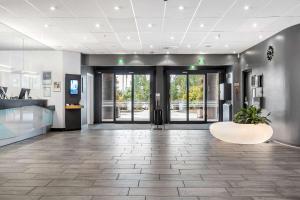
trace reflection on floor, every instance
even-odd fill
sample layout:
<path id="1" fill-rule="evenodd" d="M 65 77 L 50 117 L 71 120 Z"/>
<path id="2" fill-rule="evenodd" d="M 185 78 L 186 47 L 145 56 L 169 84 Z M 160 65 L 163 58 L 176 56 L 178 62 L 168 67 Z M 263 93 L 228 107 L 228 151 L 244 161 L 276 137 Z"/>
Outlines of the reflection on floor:
<path id="1" fill-rule="evenodd" d="M 96 130 L 149 130 L 154 128 L 157 127 L 157 126 L 149 124 L 126 124 L 108 123 L 101 123 L 103 124 L 89 125 L 89 129 Z M 210 124 L 167 124 L 163 126 L 158 126 L 161 128 L 168 130 L 208 130 Z"/>
<path id="2" fill-rule="evenodd" d="M 29 140 L 0 149 L 0 200 L 4 199 L 75 200 L 192 200 L 206 199 L 249 200 L 300 199 L 300 150 L 278 145 L 272 143 L 256 145 L 237 145 L 225 143 L 211 137 L 207 131 L 195 130 L 178 130 L 161 131 L 139 130 L 89 130 L 89 131 L 52 134 Z"/>

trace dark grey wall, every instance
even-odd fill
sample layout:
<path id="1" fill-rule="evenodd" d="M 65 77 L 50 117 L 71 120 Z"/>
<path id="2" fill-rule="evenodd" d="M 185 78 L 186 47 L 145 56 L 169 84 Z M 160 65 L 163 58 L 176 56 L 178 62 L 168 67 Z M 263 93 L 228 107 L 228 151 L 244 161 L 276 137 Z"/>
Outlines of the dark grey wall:
<path id="1" fill-rule="evenodd" d="M 97 66 L 108 67 L 113 66 L 157 66 L 156 74 L 156 78 L 157 92 L 162 94 L 161 97 L 161 102 L 163 102 L 164 94 L 163 82 L 163 77 L 164 75 L 162 66 L 171 66 L 175 69 L 181 66 L 186 66 L 197 65 L 199 58 L 204 58 L 204 62 L 203 67 L 215 67 L 224 66 L 228 67 L 227 72 L 233 72 L 233 83 L 239 83 L 240 79 L 240 69 L 238 64 L 238 60 L 236 55 L 206 55 L 184 54 L 180 54 L 168 55 L 164 54 L 134 55 L 108 55 L 83 55 L 82 62 L 83 60 L 83 65 L 92 67 Z M 238 111 L 240 107 L 240 94 L 232 89 L 233 95 L 232 94 L 233 110 L 234 113 Z M 118 62 L 119 59 L 123 59 L 124 63 L 121 65 Z"/>
<path id="2" fill-rule="evenodd" d="M 299 102 L 300 94 L 300 58 L 299 54 L 300 50 L 300 25 L 296 25 L 283 31 L 242 53 L 240 60 L 240 65 L 243 70 L 248 69 L 252 69 L 252 75 L 264 74 L 264 85 L 265 109 L 270 112 L 271 112 L 272 126 L 274 130 L 274 134 L 273 139 L 286 143 L 294 145 L 300 145 L 300 100 Z M 266 53 L 269 45 L 273 46 L 275 50 L 275 56 L 271 62 L 267 60 Z"/>

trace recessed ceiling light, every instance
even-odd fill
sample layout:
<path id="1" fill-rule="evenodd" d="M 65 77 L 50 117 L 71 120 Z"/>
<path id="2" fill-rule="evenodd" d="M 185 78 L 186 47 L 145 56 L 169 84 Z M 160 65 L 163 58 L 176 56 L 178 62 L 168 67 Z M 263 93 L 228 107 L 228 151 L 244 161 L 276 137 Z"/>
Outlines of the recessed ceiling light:
<path id="1" fill-rule="evenodd" d="M 151 48 L 153 48 L 153 45 L 148 46 Z"/>
<path id="2" fill-rule="evenodd" d="M 168 52 L 167 50 L 166 54 L 170 54 L 169 50 Z"/>
<path id="3" fill-rule="evenodd" d="M 177 8 L 180 10 L 184 10 L 184 6 L 181 5 Z"/>
<path id="4" fill-rule="evenodd" d="M 221 35 L 219 34 L 215 36 L 215 39 L 218 40 L 220 39 Z"/>
<path id="5" fill-rule="evenodd" d="M 51 6 L 49 9 L 52 11 L 55 11 L 56 9 L 56 7 L 55 6 Z"/>
<path id="6" fill-rule="evenodd" d="M 171 36 L 170 39 L 173 40 L 176 38 L 173 36 Z"/>
<path id="7" fill-rule="evenodd" d="M 129 40 L 132 38 L 129 36 L 127 36 L 126 39 Z"/>
<path id="8" fill-rule="evenodd" d="M 47 28 L 50 26 L 48 24 L 44 24 L 44 27 Z"/>
<path id="9" fill-rule="evenodd" d="M 97 28 L 100 28 L 100 24 L 96 23 L 98 24 L 95 24 L 96 29 Z"/>
<path id="10" fill-rule="evenodd" d="M 187 48 L 191 48 L 191 45 L 189 44 L 188 43 Z"/>
<path id="11" fill-rule="evenodd" d="M 227 44 L 226 43 L 225 48 L 228 48 L 230 46 Z"/>
<path id="12" fill-rule="evenodd" d="M 148 26 L 148 28 L 152 28 L 154 26 L 150 23 L 146 26 Z"/>
<path id="13" fill-rule="evenodd" d="M 204 26 L 203 22 L 201 25 L 200 23 L 200 27 L 203 28 Z"/>
<path id="14" fill-rule="evenodd" d="M 136 50 L 134 53 L 135 54 L 137 54 Z"/>
<path id="15" fill-rule="evenodd" d="M 120 7 L 118 6 L 114 6 L 114 10 L 118 11 L 119 9 L 120 11 Z"/>
<path id="16" fill-rule="evenodd" d="M 249 10 L 250 6 L 249 8 L 249 5 L 245 5 L 244 8 L 244 10 Z"/>
<path id="17" fill-rule="evenodd" d="M 253 25 L 253 28 L 256 28 L 257 27 L 257 23 L 253 23 L 252 27 Z"/>
<path id="18" fill-rule="evenodd" d="M 263 39 L 263 35 L 259 35 L 259 39 Z"/>

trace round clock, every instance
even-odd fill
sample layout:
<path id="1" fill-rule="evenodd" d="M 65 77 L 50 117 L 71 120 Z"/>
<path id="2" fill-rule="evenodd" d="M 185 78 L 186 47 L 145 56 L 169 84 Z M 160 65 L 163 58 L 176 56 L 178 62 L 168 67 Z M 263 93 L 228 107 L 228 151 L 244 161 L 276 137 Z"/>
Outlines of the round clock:
<path id="1" fill-rule="evenodd" d="M 269 46 L 267 52 L 267 57 L 268 61 L 271 61 L 273 59 L 274 55 L 274 50 L 273 46 Z"/>

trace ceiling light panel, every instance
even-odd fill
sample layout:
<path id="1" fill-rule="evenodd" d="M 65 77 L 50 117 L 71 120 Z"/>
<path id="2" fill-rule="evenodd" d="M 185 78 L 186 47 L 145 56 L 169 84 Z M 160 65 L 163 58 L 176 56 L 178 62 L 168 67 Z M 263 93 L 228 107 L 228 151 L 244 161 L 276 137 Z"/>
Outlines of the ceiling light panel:
<path id="1" fill-rule="evenodd" d="M 246 21 L 245 19 L 245 23 L 242 24 L 238 30 L 238 31 L 245 32 L 258 32 L 264 30 L 264 28 L 271 24 L 276 23 L 276 21 L 280 18 L 278 17 L 272 17 L 270 18 L 248 18 Z M 255 25 L 256 23 L 256 27 Z"/>
<path id="2" fill-rule="evenodd" d="M 177 19 L 167 18 L 165 21 L 164 31 L 167 32 L 178 32 L 179 30 L 183 32 L 186 28 L 189 22 L 189 20 L 187 19 Z"/>
<path id="3" fill-rule="evenodd" d="M 32 0 L 26 0 L 29 2 L 41 12 L 43 17 L 57 18 L 60 17 L 64 18 L 69 17 L 74 17 L 71 10 L 66 7 L 62 2 L 58 1 L 50 1 Z M 25 16 L 25 18 L 28 18 L 30 16 Z M 56 8 L 53 11 L 52 7 Z M 20 2 L 22 1 L 17 1 Z M 65 2 L 64 0 L 63 2 Z"/>
<path id="4" fill-rule="evenodd" d="M 191 44 L 193 46 L 195 46 L 200 43 L 202 39 L 206 34 L 207 33 L 201 32 L 190 32 L 186 34 L 186 36 L 183 41 L 181 46 L 188 46 L 186 45 Z"/>
<path id="5" fill-rule="evenodd" d="M 189 32 L 206 32 L 210 30 L 218 20 L 218 18 L 198 18 L 194 19 L 190 27 Z M 204 24 L 204 27 L 199 26 L 202 24 Z"/>
<path id="6" fill-rule="evenodd" d="M 109 21 L 113 28 L 115 32 L 121 33 L 124 32 L 122 33 L 131 32 L 135 32 L 137 31 L 136 28 L 135 22 L 133 18 L 128 18 L 124 19 L 109 19 Z"/>
<path id="7" fill-rule="evenodd" d="M 42 17 L 42 13 L 37 10 L 29 4 L 22 0 L 23 1 L 17 0 L 7 0 L 5 1 L 0 1 L 0 5 L 11 12 L 16 17 L 21 17 L 19 18 L 28 17 Z M 50 11 L 49 8 L 51 6 L 48 6 L 47 8 L 49 12 Z M 1 9 L 2 11 L 2 8 Z"/>
<path id="8" fill-rule="evenodd" d="M 162 19 L 150 18 L 145 18 L 141 19 L 137 19 L 137 21 L 139 28 L 140 32 L 150 32 L 158 34 L 161 32 Z M 152 26 L 153 27 L 149 28 L 148 24 L 152 24 Z"/>
<path id="9" fill-rule="evenodd" d="M 114 45 L 118 44 L 117 40 L 116 39 L 115 34 L 111 33 L 90 33 L 92 34 L 94 38 L 96 38 L 98 42 Z"/>
<path id="10" fill-rule="evenodd" d="M 199 0 L 190 0 L 186 1 L 178 0 L 171 0 L 167 2 L 167 6 L 166 17 L 168 19 L 185 19 L 190 20 L 199 2 Z M 184 9 L 179 9 L 182 8 Z"/>
<path id="11" fill-rule="evenodd" d="M 240 18 L 238 19 L 245 18 L 254 17 L 259 10 L 262 9 L 272 1 L 268 0 L 251 0 L 249 1 L 238 1 L 234 6 L 230 12 L 228 13 L 226 17 L 229 18 Z M 245 10 L 245 5 L 246 5 L 250 8 L 247 10 Z"/>
<path id="12" fill-rule="evenodd" d="M 118 34 L 122 41 L 122 43 L 139 43 L 138 34 L 135 32 L 132 32 L 128 33 L 120 33 Z"/>
<path id="13" fill-rule="evenodd" d="M 136 17 L 139 19 L 151 18 L 154 19 L 162 18 L 163 17 L 164 1 L 160 0 L 151 0 L 151 2 L 148 1 L 150 0 L 133 0 L 133 1 L 135 8 Z"/>
<path id="14" fill-rule="evenodd" d="M 282 15 L 290 10 L 292 10 L 297 7 L 298 4 L 298 7 L 300 3 L 299 0 L 273 0 L 273 1 L 265 6 L 264 9 L 259 10 L 256 14 L 257 17 L 265 17 L 278 16 L 282 16 Z M 297 10 L 298 15 L 299 17 L 299 6 Z"/>
<path id="15" fill-rule="evenodd" d="M 196 15 L 196 19 L 201 18 L 217 17 L 221 17 L 226 9 L 236 0 L 204 0 Z"/>
<path id="16" fill-rule="evenodd" d="M 222 32 L 226 31 L 231 32 L 232 30 L 236 30 L 237 31 L 242 30 L 243 26 L 243 25 L 248 21 L 244 19 L 246 18 L 233 18 L 225 17 L 222 21 L 222 23 L 220 23 L 215 27 L 214 31 L 218 31 Z"/>
<path id="17" fill-rule="evenodd" d="M 104 0 L 98 0 L 99 4 L 107 17 L 110 19 L 126 19 L 133 18 L 133 15 L 129 0 L 121 0 L 123 1 L 115 0 L 108 0 L 110 1 Z M 119 10 L 115 10 L 115 7 L 119 7 Z"/>
<path id="18" fill-rule="evenodd" d="M 98 8 L 99 4 L 96 0 L 88 0 L 90 1 L 82 0 L 64 0 L 62 1 L 65 6 L 66 7 L 71 10 L 71 11 L 76 17 L 89 18 L 104 18 L 104 16 L 100 9 Z M 39 1 L 41 0 L 37 0 Z"/>

